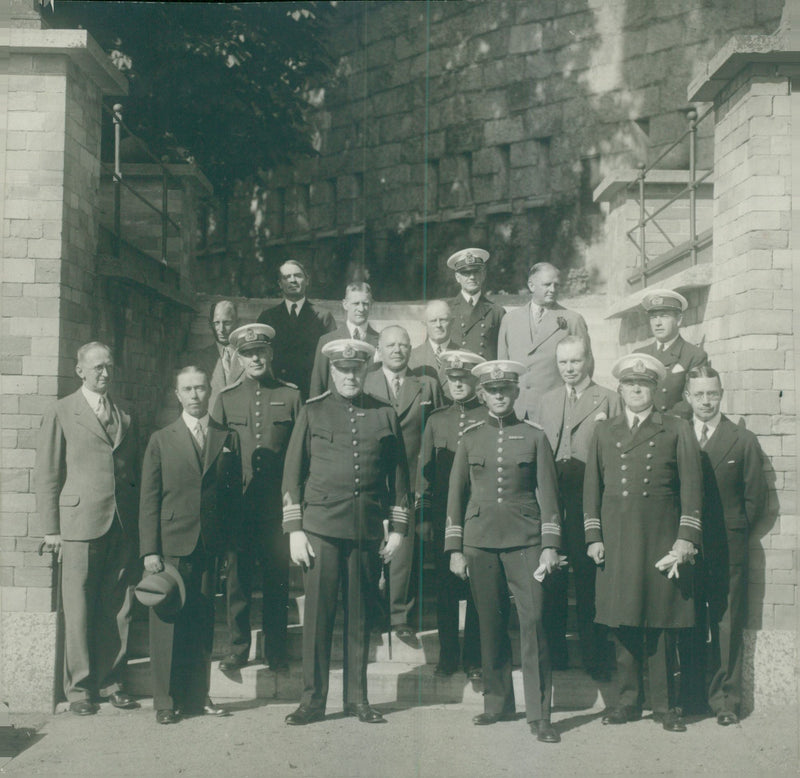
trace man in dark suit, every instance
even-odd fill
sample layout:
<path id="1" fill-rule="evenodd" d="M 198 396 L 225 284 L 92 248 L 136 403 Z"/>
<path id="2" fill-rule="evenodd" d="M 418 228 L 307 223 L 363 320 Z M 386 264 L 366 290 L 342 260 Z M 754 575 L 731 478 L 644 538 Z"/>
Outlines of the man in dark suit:
<path id="1" fill-rule="evenodd" d="M 730 421 L 720 410 L 723 391 L 719 374 L 707 365 L 688 370 L 685 397 L 693 412 L 692 425 L 701 449 L 704 480 L 704 595 L 712 637 L 711 675 L 707 699 L 721 726 L 737 724 L 742 691 L 743 632 L 746 620 L 749 529 L 763 516 L 767 498 L 767 483 L 764 475 L 762 454 L 755 435 Z M 704 619 L 695 630 L 701 630 L 695 645 L 705 646 L 706 626 Z M 700 662 L 699 679 L 704 679 L 704 663 Z"/>
<path id="2" fill-rule="evenodd" d="M 209 404 L 212 409 L 217 396 L 222 389 L 236 382 L 242 375 L 243 367 L 229 341 L 230 333 L 239 326 L 236 304 L 228 300 L 221 300 L 211 306 L 209 313 L 209 326 L 214 337 L 214 343 L 189 356 L 187 360 L 187 364 L 195 364 L 202 368 L 209 376 L 211 393 Z"/>
<path id="3" fill-rule="evenodd" d="M 292 561 L 303 567 L 305 588 L 303 643 L 303 693 L 299 707 L 285 718 L 288 725 L 300 726 L 323 720 L 328 696 L 331 644 L 340 585 L 344 610 L 344 713 L 368 724 L 386 722 L 381 713 L 370 706 L 367 696 L 367 666 L 370 633 L 368 610 L 376 595 L 380 559 L 390 562 L 408 528 L 408 477 L 401 433 L 395 412 L 383 402 L 363 392 L 364 376 L 374 354 L 371 344 L 344 338 L 324 345 L 331 372 L 331 391 L 308 401 L 302 409 L 288 446 L 283 479 L 283 528 L 289 535 Z M 390 532 L 382 548 L 385 520 Z"/>
<path id="4" fill-rule="evenodd" d="M 450 570 L 450 556 L 445 551 L 446 512 L 449 481 L 455 451 L 465 429 L 486 417 L 486 409 L 476 395 L 477 377 L 471 373 L 472 368 L 484 361 L 482 357 L 471 352 L 453 350 L 442 353 L 441 359 L 453 400 L 452 404 L 432 412 L 425 427 L 420 455 L 415 505 L 422 526 L 431 526 L 435 565 L 436 607 L 439 644 L 439 658 L 434 674 L 440 677 L 452 676 L 460 665 L 471 681 L 481 679 L 481 659 L 477 612 L 469 587 Z M 463 649 L 459 649 L 459 602 L 462 598 L 466 600 Z"/>
<path id="5" fill-rule="evenodd" d="M 445 550 L 451 554 L 450 571 L 462 578 L 468 577 L 478 612 L 484 687 L 484 712 L 472 718 L 475 725 L 490 725 L 516 718 L 510 639 L 508 635 L 509 594 L 514 596 L 520 626 L 521 658 L 527 722 L 540 742 L 557 743 L 561 738 L 550 722 L 552 686 L 549 653 L 542 623 L 542 579 L 558 568 L 561 536 L 557 481 L 552 452 L 545 433 L 533 422 L 520 420 L 513 411 L 523 364 L 498 359 L 473 367 L 488 413 L 485 420 L 465 429 L 456 451 L 450 479 L 445 534 Z"/>
<path id="6" fill-rule="evenodd" d="M 65 632 L 64 691 L 72 712 L 80 716 L 97 713 L 96 699 L 107 697 L 114 707 L 127 708 L 138 706 L 122 689 L 122 675 L 125 669 L 131 602 L 131 572 L 136 560 L 139 483 L 139 458 L 136 432 L 127 413 L 109 395 L 115 365 L 109 346 L 93 341 L 78 349 L 76 371 L 83 383 L 79 390 L 55 403 L 44 415 L 39 436 L 35 473 L 37 503 L 46 549 L 60 554 Z"/>
<path id="7" fill-rule="evenodd" d="M 445 351 L 458 350 L 461 346 L 451 339 L 451 334 L 453 319 L 449 304 L 442 300 L 434 300 L 427 304 L 425 314 L 426 338 L 424 342 L 411 350 L 408 367 L 419 375 L 429 375 L 437 379 L 442 387 L 445 395 L 450 398 L 447 377 L 440 357 Z"/>
<path id="8" fill-rule="evenodd" d="M 165 562 L 177 569 L 185 584 L 186 602 L 173 621 L 163 620 L 155 608 L 150 610 L 150 659 L 153 684 L 153 703 L 158 724 L 175 723 L 180 715 L 222 715 L 226 711 L 213 705 L 209 697 L 210 669 L 214 625 L 213 574 L 215 557 L 228 546 L 230 529 L 239 519 L 242 474 L 238 435 L 212 420 L 208 414 L 209 378 L 201 368 L 192 366 L 181 369 L 176 378 L 176 394 L 183 410 L 177 421 L 151 435 L 143 463 L 140 515 L 140 549 L 146 573 L 161 573 Z"/>
<path id="9" fill-rule="evenodd" d="M 692 368 L 707 364 L 708 359 L 705 351 L 685 341 L 680 334 L 682 315 L 688 306 L 688 301 L 680 293 L 667 289 L 655 289 L 647 291 L 640 303 L 648 315 L 651 330 L 655 338 L 653 342 L 637 350 L 637 353 L 645 353 L 658 359 L 666 368 L 666 376 L 657 384 L 655 392 L 655 408 L 659 411 L 673 414 L 687 419 L 691 418 L 691 409 L 684 397 L 686 375 Z"/>
<path id="10" fill-rule="evenodd" d="M 365 282 L 354 282 L 347 285 L 344 299 L 342 305 L 346 315 L 346 322 L 334 330 L 322 336 L 317 343 L 310 383 L 309 396 L 314 397 L 324 392 L 329 386 L 330 375 L 329 361 L 323 352 L 323 347 L 334 340 L 345 339 L 363 340 L 374 347 L 378 345 L 378 332 L 369 324 L 369 316 L 372 304 L 372 296 L 371 287 Z"/>
<path id="11" fill-rule="evenodd" d="M 448 258 L 446 266 L 455 272 L 455 278 L 460 287 L 460 292 L 449 302 L 453 318 L 452 338 L 463 348 L 479 354 L 486 359 L 494 359 L 497 355 L 498 334 L 505 310 L 502 306 L 490 300 L 483 290 L 486 279 L 486 265 L 490 256 L 487 251 L 477 248 L 468 248 L 455 253 Z"/>
<path id="12" fill-rule="evenodd" d="M 679 669 L 675 648 L 678 631 L 694 625 L 693 570 L 690 564 L 701 543 L 702 478 L 699 446 L 687 421 L 654 410 L 653 399 L 657 382 L 664 379 L 665 369 L 657 359 L 648 355 L 635 353 L 619 358 L 611 372 L 620 382 L 620 393 L 626 409 L 615 418 L 597 423 L 588 453 L 584 483 L 584 527 L 589 555 L 597 565 L 596 592 L 596 621 L 614 629 L 619 688 L 618 704 L 603 715 L 603 724 L 618 725 L 640 718 L 644 699 L 644 663 L 648 666 L 649 699 L 655 718 L 668 732 L 686 731 L 678 690 L 672 687 Z"/>
<path id="13" fill-rule="evenodd" d="M 562 525 L 562 546 L 574 575 L 578 626 L 582 661 L 585 669 L 597 680 L 608 680 L 609 671 L 605 665 L 604 642 L 599 626 L 594 624 L 595 566 L 586 554 L 586 544 L 583 525 L 583 507 L 582 494 L 586 460 L 590 441 L 597 423 L 617 416 L 623 410 L 619 394 L 594 383 L 589 374 L 591 355 L 588 345 L 582 337 L 571 334 L 557 343 L 555 358 L 564 384 L 544 394 L 534 408 L 531 418 L 543 427 L 555 455 L 561 504 L 564 511 Z M 565 669 L 567 665 L 566 627 L 567 623 L 567 577 L 565 572 L 554 577 L 545 597 L 545 624 L 553 669 Z"/>
<path id="14" fill-rule="evenodd" d="M 544 393 L 561 386 L 562 382 L 556 362 L 556 348 L 559 342 L 569 335 L 578 335 L 586 341 L 591 359 L 591 347 L 586 323 L 581 315 L 558 304 L 557 297 L 560 284 L 560 271 L 548 262 L 534 264 L 529 270 L 528 287 L 531 292 L 531 300 L 529 304 L 510 312 L 501 324 L 498 339 L 498 358 L 520 361 L 527 369 L 520 383 L 520 393 L 515 410 L 522 418 L 532 413 L 537 402 Z M 593 374 L 593 365 L 590 361 L 588 375 Z"/>
<path id="15" fill-rule="evenodd" d="M 409 335 L 401 326 L 388 326 L 381 331 L 378 347 L 378 355 L 382 363 L 382 369 L 367 373 L 363 390 L 393 407 L 398 417 L 403 438 L 412 491 L 415 489 L 421 440 L 428 414 L 445 403 L 438 380 L 425 375 L 415 375 L 407 369 L 411 349 Z M 409 615 L 414 606 L 416 585 L 415 562 L 419 556 L 413 552 L 417 541 L 415 532 L 410 532 L 402 541 L 390 565 L 389 587 L 391 627 L 401 639 L 416 642 L 415 630 L 409 625 Z"/>
<path id="16" fill-rule="evenodd" d="M 303 399 L 308 399 L 315 352 L 319 338 L 337 327 L 330 312 L 319 309 L 306 297 L 309 279 L 304 267 L 296 260 L 288 260 L 279 267 L 279 285 L 284 298 L 281 303 L 263 311 L 256 321 L 273 327 L 275 334 L 272 344 L 273 355 L 272 371 L 276 378 L 295 385 L 300 391 Z"/>
<path id="17" fill-rule="evenodd" d="M 230 340 L 245 368 L 244 376 L 234 385 L 220 392 L 212 415 L 215 420 L 238 433 L 242 452 L 243 480 L 243 521 L 233 534 L 233 549 L 228 553 L 227 598 L 231 653 L 219 665 L 227 673 L 247 665 L 251 644 L 250 603 L 256 564 L 260 565 L 262 600 L 262 627 L 264 635 L 264 659 L 273 671 L 288 669 L 286 648 L 289 580 L 289 559 L 288 538 L 283 534 L 281 524 L 281 480 L 285 455 L 292 429 L 301 408 L 300 392 L 296 387 L 274 377 L 271 369 L 272 346 L 276 333 L 268 324 L 249 324 L 231 332 Z"/>

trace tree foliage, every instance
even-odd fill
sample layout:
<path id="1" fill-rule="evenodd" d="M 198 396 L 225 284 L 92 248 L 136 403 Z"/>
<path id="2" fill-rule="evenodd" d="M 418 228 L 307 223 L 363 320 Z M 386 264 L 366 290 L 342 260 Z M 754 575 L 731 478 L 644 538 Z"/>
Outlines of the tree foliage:
<path id="1" fill-rule="evenodd" d="M 316 2 L 251 3 L 97 2 L 66 0 L 56 3 L 50 24 L 64 28 L 84 27 L 110 55 L 115 65 L 128 77 L 130 92 L 124 100 L 124 122 L 158 154 L 194 160 L 222 194 L 229 192 L 233 184 L 299 154 L 313 153 L 304 116 L 309 81 L 326 73 L 330 65 L 321 40 L 333 4 Z"/>

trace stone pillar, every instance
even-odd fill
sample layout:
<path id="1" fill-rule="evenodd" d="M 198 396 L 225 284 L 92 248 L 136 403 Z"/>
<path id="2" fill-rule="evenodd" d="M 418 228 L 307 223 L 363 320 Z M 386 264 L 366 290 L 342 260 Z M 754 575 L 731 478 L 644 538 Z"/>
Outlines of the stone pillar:
<path id="1" fill-rule="evenodd" d="M 800 44 L 796 2 L 787 5 L 782 28 L 773 36 L 741 36 L 732 39 L 708 65 L 704 74 L 689 87 L 689 100 L 715 102 L 715 179 L 713 236 L 713 274 L 705 314 L 706 348 L 714 366 L 721 372 L 726 392 L 723 411 L 742 419 L 758 437 L 768 460 L 767 473 L 771 488 L 768 513 L 752 531 L 751 547 L 745 695 L 751 706 L 784 705 L 797 701 L 798 645 L 798 517 L 797 496 L 798 382 L 795 359 L 800 343 L 800 323 L 795 302 L 800 291 L 800 215 Z"/>
<path id="2" fill-rule="evenodd" d="M 32 480 L 37 432 L 44 409 L 58 397 L 75 388 L 75 350 L 89 338 L 97 240 L 101 105 L 102 95 L 126 93 L 126 82 L 85 30 L 45 30 L 23 25 L 0 28 L 0 126 L 6 132 L 0 132 L 0 179 L 6 183 L 0 205 L 0 255 L 2 259 L 0 387 L 2 398 L 2 509 L 0 517 L 0 696 L 15 710 L 46 710 L 52 707 L 55 663 L 55 619 L 50 558 L 36 554 L 40 538 Z"/>

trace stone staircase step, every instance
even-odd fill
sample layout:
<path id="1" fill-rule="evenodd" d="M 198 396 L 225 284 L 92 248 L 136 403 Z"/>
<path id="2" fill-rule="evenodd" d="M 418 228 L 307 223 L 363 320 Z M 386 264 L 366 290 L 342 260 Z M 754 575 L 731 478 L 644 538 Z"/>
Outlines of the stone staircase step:
<path id="1" fill-rule="evenodd" d="M 369 698 L 373 704 L 396 704 L 405 706 L 447 704 L 461 704 L 466 708 L 478 711 L 483 709 L 482 682 L 469 682 L 461 672 L 447 678 L 435 677 L 433 665 L 394 661 L 370 663 L 367 670 Z M 262 699 L 299 701 L 302 691 L 302 672 L 299 663 L 293 663 L 288 672 L 276 673 L 259 664 L 251 664 L 230 675 L 221 672 L 216 662 L 212 664 L 210 696 L 216 701 Z M 562 710 L 601 710 L 614 702 L 614 683 L 596 683 L 583 670 L 571 669 L 553 673 L 553 707 Z M 131 662 L 128 669 L 127 688 L 130 693 L 144 697 L 151 696 L 149 660 L 142 659 Z M 331 708 L 336 708 L 342 700 L 343 672 L 340 663 L 335 663 L 331 670 L 329 697 Z M 521 669 L 513 670 L 513 681 L 518 707 L 525 708 Z"/>

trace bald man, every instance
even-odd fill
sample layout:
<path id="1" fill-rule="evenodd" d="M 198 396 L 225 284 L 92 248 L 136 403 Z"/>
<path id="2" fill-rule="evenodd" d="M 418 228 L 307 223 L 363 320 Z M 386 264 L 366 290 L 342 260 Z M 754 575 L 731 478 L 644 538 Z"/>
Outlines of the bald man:
<path id="1" fill-rule="evenodd" d="M 211 395 L 209 401 L 212 409 L 218 395 L 225 387 L 233 384 L 241 378 L 244 367 L 229 342 L 229 336 L 238 326 L 238 312 L 235 303 L 229 300 L 221 300 L 211 306 L 209 313 L 209 326 L 214 338 L 214 343 L 190 356 L 186 362 L 203 368 L 210 378 Z"/>
<path id="2" fill-rule="evenodd" d="M 443 300 L 433 300 L 428 303 L 425 310 L 425 323 L 427 336 L 425 341 L 411 351 L 409 362 L 409 368 L 419 374 L 428 375 L 437 379 L 442 387 L 446 396 L 450 398 L 448 382 L 441 361 L 441 354 L 446 351 L 460 349 L 460 345 L 452 340 L 451 335 L 453 320 L 452 312 L 448 303 Z"/>

